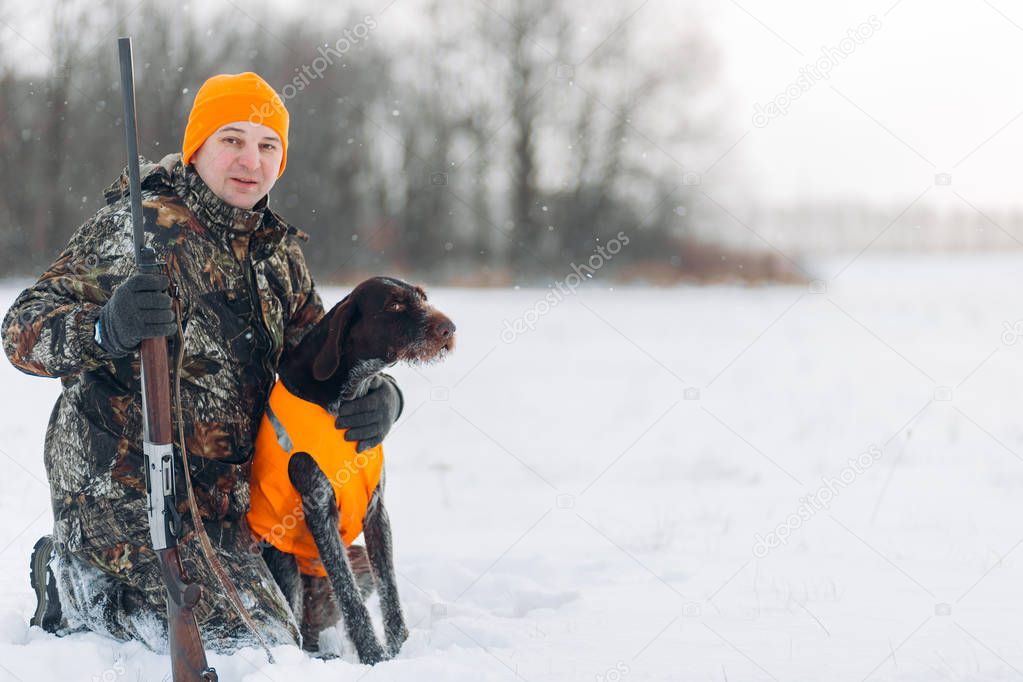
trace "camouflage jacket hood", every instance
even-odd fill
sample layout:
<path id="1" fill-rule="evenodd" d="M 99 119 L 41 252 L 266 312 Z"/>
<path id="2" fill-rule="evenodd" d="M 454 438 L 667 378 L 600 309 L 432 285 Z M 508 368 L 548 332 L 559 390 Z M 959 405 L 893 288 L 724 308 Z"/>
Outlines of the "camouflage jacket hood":
<path id="1" fill-rule="evenodd" d="M 234 527 L 248 509 L 248 469 L 260 417 L 282 355 L 292 350 L 324 312 L 298 243 L 305 236 L 267 208 L 265 197 L 251 211 L 232 207 L 213 194 L 192 167 L 183 165 L 177 153 L 141 167 L 146 245 L 154 248 L 177 292 L 183 333 L 168 339 L 172 367 L 183 344 L 181 415 L 202 517 Z M 58 551 L 86 552 L 90 560 L 115 573 L 130 566 L 140 548 L 148 543 L 141 447 L 141 407 L 138 354 L 112 359 L 93 339 L 96 318 L 115 287 L 136 271 L 126 173 L 105 190 L 107 205 L 75 232 L 65 250 L 34 284 L 18 295 L 2 323 L 4 349 L 11 362 L 25 373 L 61 378 L 63 389 L 51 415 L 44 450 L 55 515 Z"/>

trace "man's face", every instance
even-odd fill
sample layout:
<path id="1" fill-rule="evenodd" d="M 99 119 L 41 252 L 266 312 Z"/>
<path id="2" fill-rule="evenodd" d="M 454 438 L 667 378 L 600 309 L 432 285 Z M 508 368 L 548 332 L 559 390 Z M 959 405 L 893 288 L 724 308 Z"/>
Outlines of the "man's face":
<path id="1" fill-rule="evenodd" d="M 192 156 L 191 161 L 200 176 L 213 192 L 227 203 L 238 208 L 250 209 L 267 194 L 276 182 L 283 156 L 283 148 L 279 136 L 267 126 L 253 124 L 246 120 L 227 124 L 215 131 Z"/>

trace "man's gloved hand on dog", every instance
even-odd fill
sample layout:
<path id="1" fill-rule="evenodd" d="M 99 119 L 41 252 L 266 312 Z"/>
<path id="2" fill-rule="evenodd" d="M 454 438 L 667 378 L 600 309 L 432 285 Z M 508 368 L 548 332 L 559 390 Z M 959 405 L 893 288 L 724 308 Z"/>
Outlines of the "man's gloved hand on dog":
<path id="1" fill-rule="evenodd" d="M 380 445 L 403 410 L 403 397 L 394 379 L 387 375 L 377 375 L 370 380 L 369 389 L 365 396 L 342 403 L 334 426 L 339 429 L 348 429 L 344 436 L 346 441 L 359 441 L 355 451 L 359 452 Z"/>
<path id="2" fill-rule="evenodd" d="M 166 275 L 139 273 L 130 277 L 114 289 L 112 296 L 103 306 L 97 321 L 95 339 L 100 346 L 113 356 L 123 356 L 136 349 L 143 339 L 174 335 L 177 329 L 171 298 L 168 293 L 169 281 Z"/>

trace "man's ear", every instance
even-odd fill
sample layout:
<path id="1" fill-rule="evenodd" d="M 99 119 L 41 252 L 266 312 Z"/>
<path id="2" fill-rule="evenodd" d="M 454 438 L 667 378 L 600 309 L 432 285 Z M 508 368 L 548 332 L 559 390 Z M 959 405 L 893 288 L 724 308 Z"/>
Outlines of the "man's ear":
<path id="1" fill-rule="evenodd" d="M 312 368 L 314 380 L 324 381 L 330 378 L 338 369 L 341 357 L 341 346 L 354 315 L 354 307 L 350 300 L 350 296 L 346 296 L 328 314 L 330 318 L 327 337 L 322 347 L 315 357 Z"/>

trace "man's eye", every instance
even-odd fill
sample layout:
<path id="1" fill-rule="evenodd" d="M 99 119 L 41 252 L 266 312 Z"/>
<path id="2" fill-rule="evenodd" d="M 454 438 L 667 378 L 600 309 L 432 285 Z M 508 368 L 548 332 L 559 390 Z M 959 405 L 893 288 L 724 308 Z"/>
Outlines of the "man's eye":
<path id="1" fill-rule="evenodd" d="M 271 143 L 265 143 L 262 147 L 268 151 L 272 151 L 276 149 L 275 145 Z"/>
<path id="2" fill-rule="evenodd" d="M 233 143 L 239 142 L 238 138 L 232 137 L 225 137 L 227 138 L 223 138 L 223 141 L 230 144 L 235 144 Z"/>

